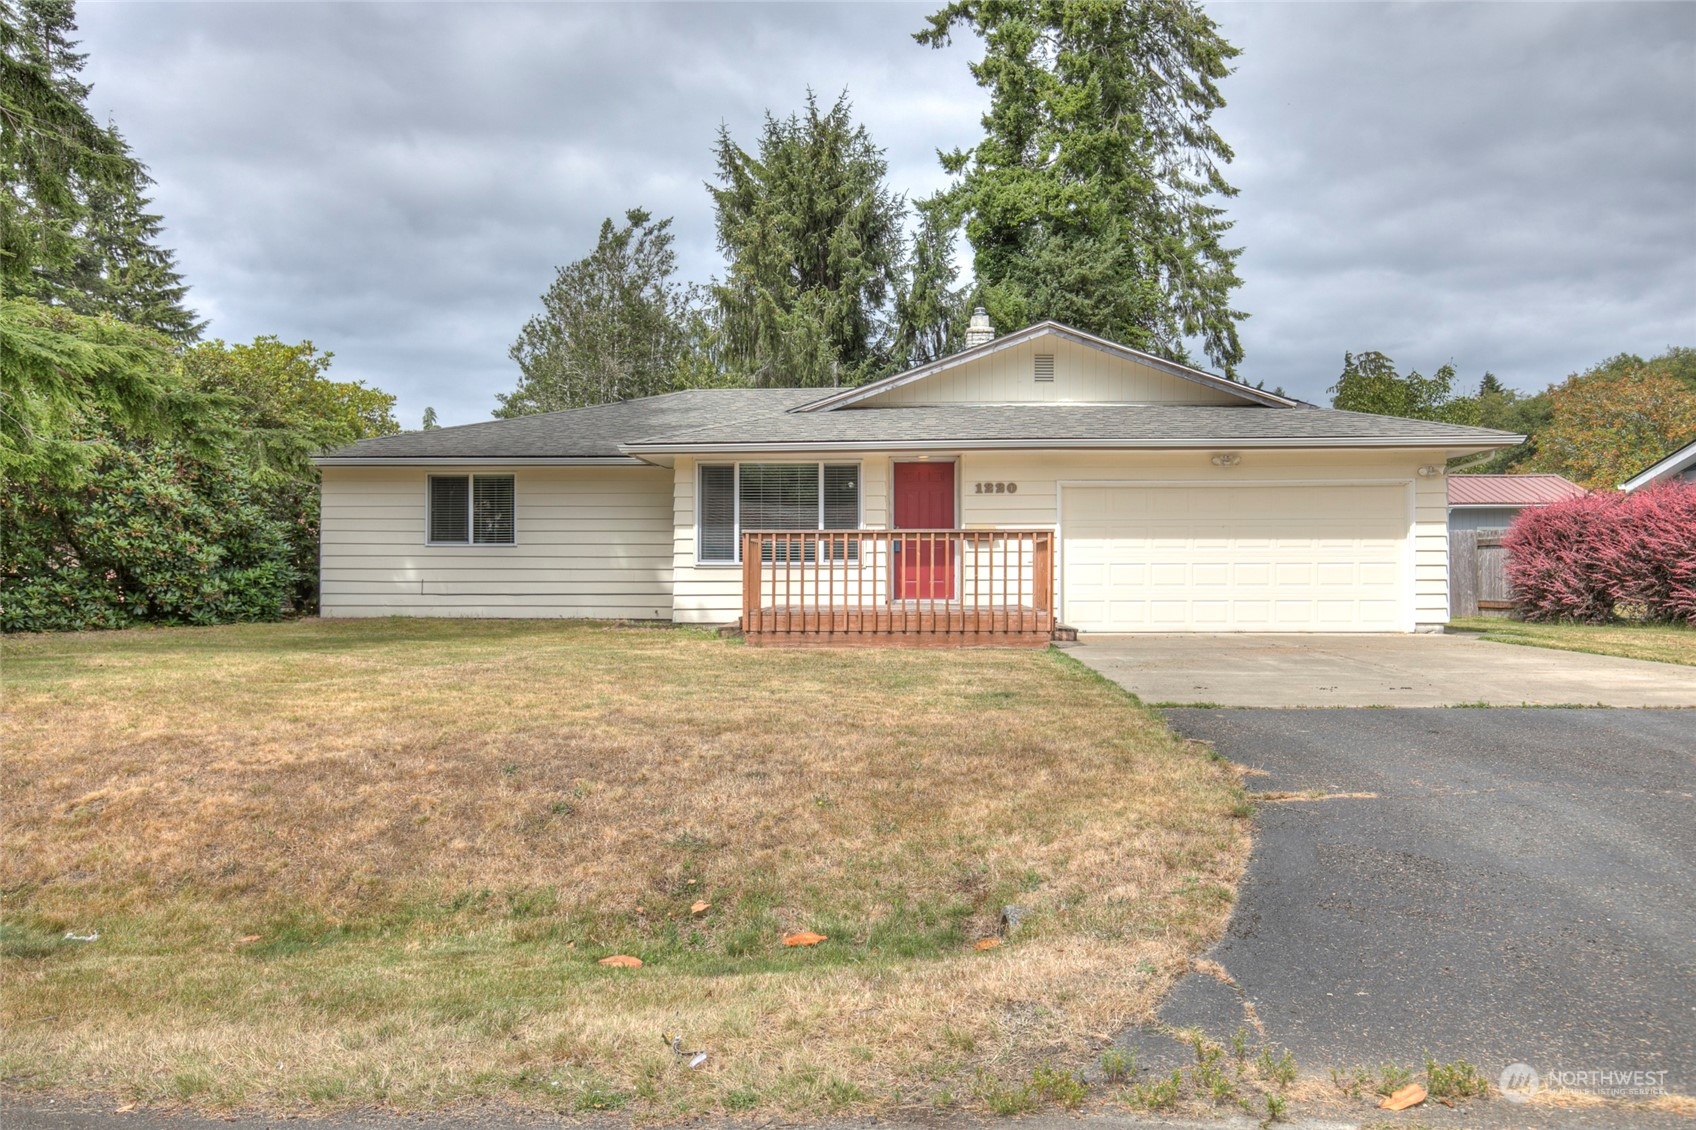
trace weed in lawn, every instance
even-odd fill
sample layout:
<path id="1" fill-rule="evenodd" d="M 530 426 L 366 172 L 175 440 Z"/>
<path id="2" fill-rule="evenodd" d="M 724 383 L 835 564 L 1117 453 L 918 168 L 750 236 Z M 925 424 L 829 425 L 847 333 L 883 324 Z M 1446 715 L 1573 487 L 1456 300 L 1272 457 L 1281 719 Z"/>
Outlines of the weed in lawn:
<path id="1" fill-rule="evenodd" d="M 1432 1098 L 1454 1100 L 1486 1096 L 1489 1091 L 1489 1083 L 1475 1065 L 1464 1059 L 1442 1065 L 1427 1057 L 1426 1064 L 1427 1090 Z"/>
<path id="2" fill-rule="evenodd" d="M 1395 1064 L 1386 1063 L 1379 1066 L 1373 1088 L 1375 1093 L 1382 1096 L 1388 1096 L 1414 1079 L 1415 1071 Z M 1373 1078 L 1369 1073 L 1368 1078 Z"/>
<path id="3" fill-rule="evenodd" d="M 1262 1082 L 1282 1090 L 1290 1086 L 1295 1080 L 1298 1072 L 1297 1065 L 1292 1052 L 1286 1048 L 1280 1056 L 1275 1057 L 1269 1047 L 1262 1047 L 1256 1059 L 1256 1074 Z"/>
<path id="4" fill-rule="evenodd" d="M 1371 1093 L 1373 1089 L 1373 1076 L 1371 1070 L 1362 1066 L 1357 1066 L 1346 1071 L 1336 1067 L 1330 1068 L 1330 1075 L 1333 1085 L 1346 1096 L 1350 1098 L 1358 1098 L 1363 1093 Z"/>
<path id="5" fill-rule="evenodd" d="M 1076 1110 L 1082 1105 L 1087 1093 L 1087 1087 L 1081 1077 L 1072 1072 L 1057 1069 L 1048 1064 L 1041 1064 L 1033 1070 L 1030 1086 L 1038 1096 L 1069 1110 Z"/>
<path id="6" fill-rule="evenodd" d="M 1001 1116 L 1010 1116 L 1028 1113 L 1038 1108 L 1040 1104 L 1039 1097 L 1027 1081 L 1009 1085 L 985 1073 L 979 1075 L 975 1088 L 976 1095 L 992 1113 Z"/>
<path id="7" fill-rule="evenodd" d="M 1216 1105 L 1232 1102 L 1236 1097 L 1236 1086 L 1223 1066 L 1224 1048 L 1206 1041 L 1197 1033 L 1192 1039 L 1198 1060 L 1191 1070 L 1196 1090 L 1207 1097 Z"/>
<path id="8" fill-rule="evenodd" d="M 1174 1070 L 1170 1076 L 1157 1082 L 1133 1085 L 1127 1098 L 1135 1106 L 1152 1111 L 1170 1110 L 1176 1107 L 1181 1098 L 1183 1090 L 1182 1071 Z"/>
<path id="9" fill-rule="evenodd" d="M 1102 1052 L 1099 1063 L 1103 1078 L 1107 1083 L 1119 1083 L 1135 1073 L 1135 1058 L 1134 1053 L 1115 1045 Z"/>
<path id="10" fill-rule="evenodd" d="M 1264 1097 L 1266 1104 L 1266 1116 L 1260 1124 L 1263 1128 L 1277 1122 L 1287 1121 L 1288 1104 L 1286 1099 L 1280 1095 L 1267 1093 Z"/>
<path id="11" fill-rule="evenodd" d="M 860 1086 L 846 1079 L 832 1078 L 827 1082 L 824 1090 L 826 1105 L 834 1112 L 866 1102 L 868 1095 Z"/>

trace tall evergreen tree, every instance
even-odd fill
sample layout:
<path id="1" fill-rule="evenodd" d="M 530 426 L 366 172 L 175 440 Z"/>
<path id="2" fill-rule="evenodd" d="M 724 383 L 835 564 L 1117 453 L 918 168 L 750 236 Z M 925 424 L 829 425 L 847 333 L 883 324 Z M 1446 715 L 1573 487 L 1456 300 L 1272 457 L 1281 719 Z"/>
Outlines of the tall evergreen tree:
<path id="1" fill-rule="evenodd" d="M 108 314 L 128 323 L 154 329 L 184 344 L 196 341 L 207 324 L 183 304 L 188 289 L 176 267 L 174 252 L 159 245 L 163 217 L 147 211 L 150 201 L 143 190 L 154 182 L 138 162 L 133 181 L 122 186 L 90 184 L 86 197 L 86 214 L 76 228 L 78 247 L 69 269 L 45 272 L 42 282 L 45 297 L 83 313 Z M 128 147 L 114 127 L 109 130 L 128 155 Z"/>
<path id="2" fill-rule="evenodd" d="M 676 261 L 669 219 L 655 221 L 647 211 L 631 208 L 621 229 L 609 218 L 603 222 L 596 247 L 587 257 L 558 269 L 555 280 L 542 297 L 543 313 L 530 319 L 508 353 L 523 371 L 515 391 L 500 395 L 496 417 L 512 417 L 653 395 L 673 390 L 689 344 L 687 292 L 674 279 Z"/>
<path id="3" fill-rule="evenodd" d="M 721 127 L 718 144 L 719 185 L 708 185 L 716 206 L 718 243 L 728 260 L 725 279 L 711 286 L 723 362 L 757 385 L 807 387 L 853 384 L 881 374 L 890 366 L 892 354 L 890 305 L 903 255 L 901 224 L 903 201 L 884 184 L 888 164 L 864 127 L 855 125 L 846 91 L 824 112 L 811 90 L 803 112 L 781 120 L 768 113 L 755 155 L 743 150 Z"/>
<path id="4" fill-rule="evenodd" d="M 0 0 L 0 139 L 0 284 L 4 297 L 29 297 L 88 315 L 106 315 L 189 343 L 204 326 L 182 303 L 187 290 L 175 268 L 173 252 L 159 246 L 161 218 L 147 211 L 149 176 L 115 128 L 95 123 L 85 105 L 91 87 L 79 78 L 87 56 L 76 51 L 74 4 L 69 0 Z"/>
<path id="5" fill-rule="evenodd" d="M 979 299 L 998 325 L 1016 327 L 1049 317 L 1178 360 L 1187 360 L 1186 339 L 1199 339 L 1208 358 L 1231 374 L 1243 357 L 1236 324 L 1246 315 L 1230 305 L 1240 250 L 1223 245 L 1231 225 L 1218 202 L 1237 193 L 1221 173 L 1233 154 L 1209 120 L 1225 102 L 1217 87 L 1237 53 L 1193 0 L 952 0 L 914 38 L 935 48 L 947 45 L 958 28 L 984 40 L 985 56 L 969 69 L 992 100 L 978 145 L 942 155 L 943 166 L 958 178 L 936 201 L 963 227 L 973 248 Z"/>
<path id="6" fill-rule="evenodd" d="M 77 78 L 85 58 L 73 50 L 68 36 L 74 24 L 69 3 L 44 0 L 0 0 L 0 177 L 0 298 L 35 293 L 37 269 L 64 269 L 76 254 L 75 225 L 85 215 L 85 187 L 92 183 L 121 188 L 134 176 L 134 165 L 115 136 L 92 119 L 84 104 L 90 88 Z"/>
<path id="7" fill-rule="evenodd" d="M 896 284 L 896 363 L 901 366 L 919 366 L 956 351 L 962 344 L 967 313 L 964 291 L 956 285 L 958 272 L 953 260 L 956 230 L 938 215 L 937 208 L 921 206 L 918 210 L 918 226 L 912 238 L 910 254 Z"/>

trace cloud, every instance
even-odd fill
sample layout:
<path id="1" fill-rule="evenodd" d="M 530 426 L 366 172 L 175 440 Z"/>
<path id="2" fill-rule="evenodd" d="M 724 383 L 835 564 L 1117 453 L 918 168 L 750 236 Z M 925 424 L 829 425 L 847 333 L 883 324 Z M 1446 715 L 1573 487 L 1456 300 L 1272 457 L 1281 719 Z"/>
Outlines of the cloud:
<path id="1" fill-rule="evenodd" d="M 559 265 L 587 252 L 601 220 L 635 205 L 675 218 L 681 269 L 697 281 L 720 269 L 706 191 L 718 127 L 751 144 L 764 111 L 792 112 L 810 86 L 828 99 L 844 87 L 890 161 L 892 185 L 917 197 L 944 183 L 934 151 L 972 143 L 985 102 L 967 72 L 971 41 L 937 52 L 912 43 L 928 5 L 633 5 L 163 4 L 85 4 L 80 13 L 95 111 L 118 122 L 158 180 L 155 198 L 199 308 L 227 340 L 272 332 L 336 351 L 335 372 L 398 393 L 404 423 L 434 404 L 445 423 L 483 419 L 517 374 L 505 351 Z M 1696 14 L 1692 5 L 1223 5 L 1208 9 L 1243 52 L 1218 125 L 1236 150 L 1235 240 L 1243 246 L 1245 375 L 1319 399 L 1347 349 L 1377 348 L 1424 372 L 1452 358 L 1469 381 L 1487 368 L 1524 387 L 1538 387 L 1605 355 L 1696 341 Z"/>
<path id="2" fill-rule="evenodd" d="M 1669 342 L 1696 343 L 1696 9 L 1686 5 L 1225 5 L 1214 10 L 1227 36 L 1244 50 L 1218 127 L 1239 148 L 1237 233 L 1243 247 L 1241 305 L 1254 315 L 1244 328 L 1248 374 L 1314 398 L 1340 370 L 1343 350 L 1377 348 L 1426 373 L 1452 359 L 1469 382 L 1490 368 L 1510 383 L 1532 390 L 1619 351 L 1657 352 Z"/>

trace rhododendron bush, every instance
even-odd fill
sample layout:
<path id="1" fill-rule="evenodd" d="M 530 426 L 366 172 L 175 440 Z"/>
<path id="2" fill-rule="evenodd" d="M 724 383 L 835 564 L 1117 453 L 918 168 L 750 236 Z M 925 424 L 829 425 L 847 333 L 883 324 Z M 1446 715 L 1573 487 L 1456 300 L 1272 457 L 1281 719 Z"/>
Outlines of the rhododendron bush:
<path id="1" fill-rule="evenodd" d="M 1612 619 L 1623 607 L 1648 620 L 1696 621 L 1696 483 L 1673 481 L 1632 493 L 1597 493 L 1522 512 L 1504 538 L 1507 574 L 1518 613 L 1527 620 L 1571 620 L 1598 622 Z"/>

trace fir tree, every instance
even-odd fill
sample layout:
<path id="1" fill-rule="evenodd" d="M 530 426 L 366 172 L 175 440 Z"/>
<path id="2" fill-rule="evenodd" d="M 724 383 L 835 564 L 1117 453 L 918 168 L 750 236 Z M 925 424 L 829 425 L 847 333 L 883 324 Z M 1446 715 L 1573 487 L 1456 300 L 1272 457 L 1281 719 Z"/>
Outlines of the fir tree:
<path id="1" fill-rule="evenodd" d="M 884 373 L 891 365 L 890 303 L 903 257 L 901 222 L 903 201 L 884 184 L 888 164 L 865 128 L 854 124 L 846 92 L 824 112 L 809 90 L 804 112 L 781 120 L 768 113 L 755 155 L 736 145 L 726 128 L 720 131 L 718 146 L 719 184 L 708 186 L 715 203 L 719 246 L 728 258 L 726 278 L 712 286 L 722 359 L 731 369 L 756 385 L 806 387 L 853 384 Z"/>
<path id="2" fill-rule="evenodd" d="M 1243 357 L 1236 326 L 1245 315 L 1230 305 L 1240 250 L 1224 245 L 1230 226 L 1218 202 L 1236 194 L 1221 172 L 1233 155 L 1209 119 L 1225 103 L 1217 85 L 1238 53 L 1192 0 L 954 0 L 929 18 L 929 26 L 914 37 L 922 44 L 944 47 L 958 28 L 982 38 L 985 55 L 969 69 L 991 98 L 981 142 L 942 156 L 943 166 L 958 179 L 936 202 L 964 227 L 973 251 L 979 298 L 998 325 L 1016 327 L 1049 317 L 1178 360 L 1186 360 L 1186 339 L 1198 339 L 1211 360 L 1231 374 Z"/>
<path id="3" fill-rule="evenodd" d="M 162 218 L 149 212 L 145 189 L 153 182 L 115 127 L 96 124 L 85 107 L 90 88 L 79 76 L 87 57 L 76 51 L 74 5 L 68 0 L 0 0 L 0 143 L 0 279 L 5 297 L 30 297 L 86 315 L 104 315 L 162 333 L 180 342 L 193 342 L 204 325 L 182 304 L 187 290 L 175 268 L 173 252 L 158 246 Z"/>
<path id="4" fill-rule="evenodd" d="M 509 417 L 592 405 L 668 392 L 674 388 L 690 342 L 686 292 L 674 279 L 676 261 L 669 219 L 655 221 L 647 211 L 631 208 L 621 229 L 609 218 L 603 222 L 595 249 L 582 259 L 558 269 L 555 280 L 542 297 L 543 312 L 529 320 L 508 352 L 523 373 L 512 393 L 500 394 L 496 417 Z"/>

